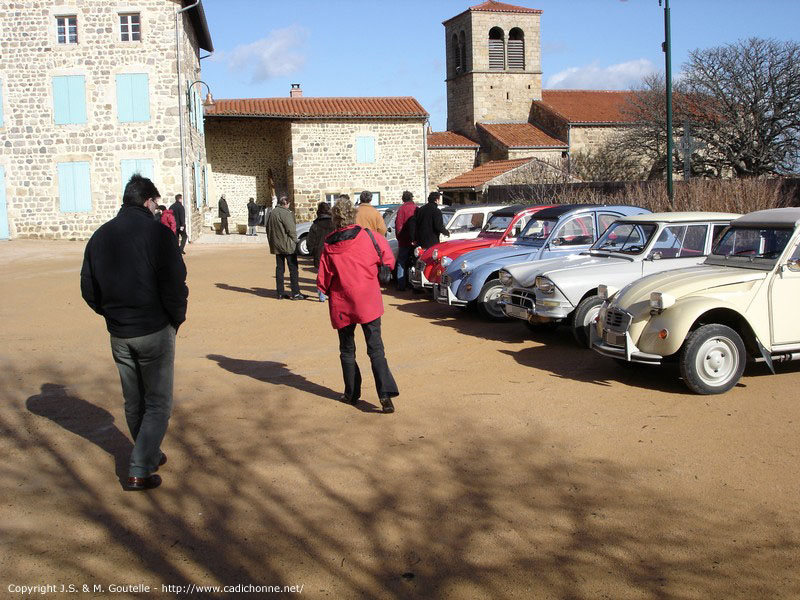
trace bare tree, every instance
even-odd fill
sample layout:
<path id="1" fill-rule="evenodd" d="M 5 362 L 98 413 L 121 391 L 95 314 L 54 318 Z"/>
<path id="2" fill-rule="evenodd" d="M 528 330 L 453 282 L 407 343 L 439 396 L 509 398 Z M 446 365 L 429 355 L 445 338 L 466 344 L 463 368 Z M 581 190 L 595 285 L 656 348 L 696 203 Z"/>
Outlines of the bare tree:
<path id="1" fill-rule="evenodd" d="M 628 151 L 624 142 L 627 132 L 621 136 L 611 140 L 594 149 L 573 153 L 570 159 L 570 171 L 572 175 L 580 180 L 587 182 L 638 181 L 647 177 L 647 168 L 644 161 L 636 154 Z"/>

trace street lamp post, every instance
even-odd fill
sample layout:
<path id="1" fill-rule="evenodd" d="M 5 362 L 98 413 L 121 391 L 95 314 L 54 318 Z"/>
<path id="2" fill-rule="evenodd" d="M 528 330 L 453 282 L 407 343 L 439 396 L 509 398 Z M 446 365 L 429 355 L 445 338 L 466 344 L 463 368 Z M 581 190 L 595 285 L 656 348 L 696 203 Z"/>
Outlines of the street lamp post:
<path id="1" fill-rule="evenodd" d="M 674 208 L 673 169 L 673 113 L 672 90 L 671 63 L 671 41 L 669 0 L 664 0 L 664 18 L 665 40 L 661 48 L 665 54 L 666 106 L 667 166 L 667 192 L 670 206 Z M 659 0 L 660 7 L 663 0 Z"/>

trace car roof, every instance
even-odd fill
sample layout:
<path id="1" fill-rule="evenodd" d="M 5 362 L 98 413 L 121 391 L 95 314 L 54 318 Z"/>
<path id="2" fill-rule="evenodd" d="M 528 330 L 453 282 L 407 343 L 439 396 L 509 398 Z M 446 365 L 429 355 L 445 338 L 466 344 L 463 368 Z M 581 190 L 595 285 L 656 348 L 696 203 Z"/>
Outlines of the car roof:
<path id="1" fill-rule="evenodd" d="M 440 209 L 443 211 L 454 211 L 470 209 L 478 209 L 497 208 L 501 208 L 507 205 L 499 204 L 481 203 L 479 204 L 458 204 L 441 206 Z"/>
<path id="2" fill-rule="evenodd" d="M 792 207 L 787 208 L 779 208 L 762 210 L 749 213 L 733 221 L 731 225 L 740 226 L 751 226 L 755 225 L 769 227 L 793 227 L 800 223 L 800 208 Z"/>
<path id="3" fill-rule="evenodd" d="M 552 206 L 548 204 L 540 205 L 533 205 L 515 204 L 513 205 L 507 205 L 500 209 L 494 212 L 494 215 L 507 216 L 512 216 L 522 211 L 532 209 Z"/>
<path id="4" fill-rule="evenodd" d="M 618 220 L 629 222 L 651 222 L 656 221 L 679 222 L 708 221 L 729 221 L 742 216 L 737 213 L 711 212 L 689 211 L 683 212 L 672 212 L 650 213 L 622 217 Z"/>
<path id="5" fill-rule="evenodd" d="M 566 213 L 577 209 L 586 208 L 596 208 L 602 206 L 598 204 L 562 204 L 541 210 L 536 213 L 536 219 L 548 219 L 557 218 Z"/>

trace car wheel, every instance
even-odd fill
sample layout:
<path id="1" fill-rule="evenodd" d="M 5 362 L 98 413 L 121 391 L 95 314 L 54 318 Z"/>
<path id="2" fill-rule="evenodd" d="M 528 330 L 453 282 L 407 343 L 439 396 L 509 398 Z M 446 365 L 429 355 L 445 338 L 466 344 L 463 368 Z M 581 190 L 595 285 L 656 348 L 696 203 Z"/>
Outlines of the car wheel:
<path id="1" fill-rule="evenodd" d="M 499 297 L 503 289 L 503 286 L 498 279 L 493 279 L 486 282 L 482 288 L 477 299 L 477 305 L 480 313 L 487 319 L 493 321 L 504 321 L 509 320 L 498 303 Z"/>
<path id="2" fill-rule="evenodd" d="M 682 348 L 679 362 L 681 374 L 690 390 L 699 394 L 719 394 L 728 391 L 740 380 L 745 367 L 746 352 L 741 336 L 734 330 L 722 324 L 709 324 L 699 328 L 689 334 Z"/>
<path id="3" fill-rule="evenodd" d="M 588 347 L 589 341 L 589 327 L 593 326 L 597 318 L 600 308 L 604 301 L 599 296 L 595 295 L 583 299 L 578 305 L 573 313 L 571 324 L 572 333 L 577 343 L 584 347 Z"/>
<path id="4" fill-rule="evenodd" d="M 307 242 L 307 235 L 302 235 L 297 244 L 297 254 L 300 255 L 305 256 L 309 255 L 309 252 Z"/>

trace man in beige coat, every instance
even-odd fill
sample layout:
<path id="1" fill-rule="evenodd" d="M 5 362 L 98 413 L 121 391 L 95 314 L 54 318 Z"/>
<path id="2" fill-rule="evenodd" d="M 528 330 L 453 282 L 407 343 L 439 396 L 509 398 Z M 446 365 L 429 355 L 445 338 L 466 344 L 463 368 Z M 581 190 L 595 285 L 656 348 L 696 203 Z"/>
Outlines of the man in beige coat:
<path id="1" fill-rule="evenodd" d="M 385 237 L 387 228 L 381 214 L 371 205 L 372 193 L 368 191 L 363 191 L 360 195 L 360 203 L 357 210 L 356 223 L 362 227 L 379 233 Z"/>

